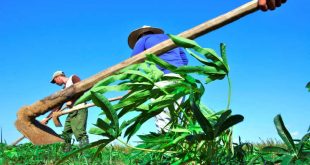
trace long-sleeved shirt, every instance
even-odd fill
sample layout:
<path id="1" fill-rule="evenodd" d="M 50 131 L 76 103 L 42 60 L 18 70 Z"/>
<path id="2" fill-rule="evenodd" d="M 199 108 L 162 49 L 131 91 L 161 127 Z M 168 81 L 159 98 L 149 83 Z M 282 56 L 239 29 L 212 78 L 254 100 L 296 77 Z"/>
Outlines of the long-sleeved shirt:
<path id="1" fill-rule="evenodd" d="M 133 49 L 131 57 L 132 56 L 137 55 L 145 50 L 150 48 L 161 42 L 166 40 L 170 38 L 165 34 L 149 34 L 140 38 L 136 43 Z M 186 65 L 188 64 L 188 60 L 184 51 L 182 48 L 178 47 L 160 55 L 159 56 L 161 59 L 177 67 L 181 66 Z M 171 72 L 170 71 L 159 66 L 156 66 L 161 70 L 166 74 Z"/>

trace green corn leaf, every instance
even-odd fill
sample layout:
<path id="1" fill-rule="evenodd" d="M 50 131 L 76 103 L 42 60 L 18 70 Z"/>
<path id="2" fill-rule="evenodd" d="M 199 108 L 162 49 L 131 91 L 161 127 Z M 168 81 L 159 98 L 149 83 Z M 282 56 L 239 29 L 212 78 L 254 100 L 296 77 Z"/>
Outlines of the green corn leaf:
<path id="1" fill-rule="evenodd" d="M 98 149 L 97 150 L 93 156 L 92 155 L 92 160 L 96 159 L 99 155 L 99 154 L 107 144 L 104 143 L 104 144 L 99 145 Z"/>
<path id="2" fill-rule="evenodd" d="M 143 123 L 144 123 L 152 117 L 153 117 L 161 112 L 161 110 L 156 110 L 158 111 L 145 112 L 141 113 L 136 120 L 135 123 L 134 123 L 127 128 L 129 129 L 126 129 L 124 136 L 127 137 L 127 141 L 129 141 L 132 136 L 139 130 Z"/>
<path id="3" fill-rule="evenodd" d="M 113 107 L 111 103 L 110 103 L 108 99 L 99 93 L 92 92 L 92 100 L 94 104 L 102 109 L 107 117 L 112 123 L 112 125 L 116 128 L 114 128 L 116 132 L 118 132 L 119 126 L 118 116 L 117 116 L 116 112 Z"/>
<path id="4" fill-rule="evenodd" d="M 291 150 L 296 153 L 296 148 L 292 138 L 290 134 L 286 128 L 282 119 L 281 115 L 279 114 L 274 118 L 274 122 L 278 133 L 281 138 L 287 146 L 289 150 Z"/>
<path id="5" fill-rule="evenodd" d="M 241 115 L 233 115 L 229 117 L 222 123 L 224 124 L 220 125 L 219 126 L 216 136 L 220 136 L 222 132 L 223 132 L 233 126 L 244 120 L 244 117 Z"/>
<path id="6" fill-rule="evenodd" d="M 77 105 L 88 101 L 91 100 L 92 96 L 91 94 L 92 92 L 101 93 L 101 94 L 105 93 L 109 91 L 124 91 L 129 90 L 133 88 L 134 87 L 129 85 L 123 84 L 119 85 L 109 86 L 99 86 L 91 88 L 91 89 L 83 94 L 74 104 L 75 105 Z"/>
<path id="7" fill-rule="evenodd" d="M 103 129 L 97 128 L 90 128 L 90 130 L 88 132 L 91 134 L 98 135 L 111 138 L 112 136 L 111 137 L 111 132 L 107 133 L 108 132 L 101 130 Z M 113 132 L 112 133 L 113 135 Z"/>
<path id="8" fill-rule="evenodd" d="M 303 149 L 304 146 L 308 143 L 309 143 L 310 135 L 310 133 L 308 133 L 304 135 L 301 140 L 298 144 L 298 153 L 301 153 Z M 309 152 L 310 154 L 310 151 Z"/>
<path id="9" fill-rule="evenodd" d="M 207 66 L 213 67 L 217 67 L 218 66 L 213 63 L 214 62 L 209 62 L 208 60 L 201 57 L 189 49 L 187 47 L 185 50 L 192 56 L 197 60 L 203 64 Z"/>
<path id="10" fill-rule="evenodd" d="M 142 140 L 143 140 L 144 143 L 149 143 L 161 145 L 161 149 L 165 144 L 169 143 L 175 139 L 170 135 L 172 134 L 167 133 L 165 134 L 152 134 L 142 135 L 138 135 L 138 137 Z"/>
<path id="11" fill-rule="evenodd" d="M 211 116 L 216 113 L 205 105 L 201 103 L 199 106 L 202 113 L 207 116 Z"/>
<path id="12" fill-rule="evenodd" d="M 213 128 L 209 121 L 204 117 L 200 110 L 198 106 L 199 104 L 199 102 L 195 100 L 193 96 L 191 96 L 190 99 L 191 110 L 193 111 L 194 115 L 198 122 L 201 127 L 205 133 L 208 140 L 213 140 L 214 138 L 214 133 Z"/>
<path id="13" fill-rule="evenodd" d="M 98 122 L 94 125 L 101 129 L 106 133 L 101 135 L 106 136 L 110 138 L 115 137 L 117 137 L 118 136 L 117 129 L 114 128 L 115 126 L 109 124 L 100 118 L 98 118 L 97 121 Z"/>
<path id="14" fill-rule="evenodd" d="M 58 164 L 59 164 L 63 162 L 71 157 L 76 155 L 76 154 L 85 150 L 99 145 L 106 144 L 106 145 L 113 141 L 115 139 L 102 139 L 100 140 L 99 140 L 95 142 L 93 142 L 80 149 L 76 150 L 74 150 L 74 151 L 67 154 L 59 160 L 55 163 Z"/>
<path id="15" fill-rule="evenodd" d="M 221 56 L 223 60 L 223 62 L 228 71 L 229 71 L 228 62 L 226 52 L 226 45 L 223 43 L 220 44 Z"/>
<path id="16" fill-rule="evenodd" d="M 185 138 L 190 134 L 186 133 L 184 133 L 180 135 L 171 140 L 167 143 L 164 144 L 166 145 L 161 146 L 164 148 L 175 145 L 176 144 L 183 140 L 185 140 Z"/>
<path id="17" fill-rule="evenodd" d="M 112 83 L 120 80 L 124 80 L 128 78 L 128 75 L 124 74 L 120 74 L 116 75 L 113 75 L 106 78 L 100 81 L 93 86 L 93 88 L 101 86 L 106 86 Z"/>
<path id="18" fill-rule="evenodd" d="M 220 128 L 227 119 L 231 113 L 231 110 L 229 110 L 225 111 L 225 112 L 221 114 L 220 118 L 219 118 L 214 126 L 215 131 L 215 135 L 218 135 L 218 133 L 220 130 Z"/>
<path id="19" fill-rule="evenodd" d="M 152 72 L 152 71 L 149 66 L 150 64 L 151 66 L 151 62 L 148 61 L 148 62 L 141 63 L 139 66 L 138 71 L 140 71 L 144 73 L 148 73 Z"/>
<path id="20" fill-rule="evenodd" d="M 252 158 L 251 158 L 250 162 L 246 165 L 254 165 L 259 164 L 257 162 L 259 158 L 260 160 L 261 156 L 262 155 L 256 155 Z"/>
<path id="21" fill-rule="evenodd" d="M 205 82 L 206 80 L 206 84 L 207 84 L 213 81 L 217 80 L 221 80 L 225 78 L 225 75 L 210 75 L 206 78 Z"/>
<path id="22" fill-rule="evenodd" d="M 124 136 L 127 137 L 127 141 L 129 141 L 132 136 L 138 131 L 144 122 L 145 121 L 146 121 L 143 117 L 142 119 L 140 115 L 135 122 L 126 129 Z"/>
<path id="23" fill-rule="evenodd" d="M 102 94 L 107 92 L 110 91 L 125 91 L 129 90 L 134 86 L 132 86 L 125 84 L 121 84 L 119 85 L 103 86 L 99 86 L 91 89 L 90 91 L 93 92 Z"/>
<path id="24" fill-rule="evenodd" d="M 294 158 L 294 156 L 292 155 L 284 155 L 282 158 L 281 165 L 291 165 Z"/>
<path id="25" fill-rule="evenodd" d="M 151 96 L 151 92 L 148 90 L 140 90 L 142 91 L 132 93 L 130 96 L 126 97 L 126 99 L 122 99 L 121 101 L 114 105 L 114 108 L 115 110 L 126 107 L 126 106 L 137 105 L 137 101 L 139 104 L 143 103 L 148 100 Z"/>
<path id="26" fill-rule="evenodd" d="M 96 126 L 103 130 L 104 131 L 106 131 L 110 129 L 111 127 L 109 124 L 100 118 L 98 118 L 96 123 L 95 126 Z"/>
<path id="27" fill-rule="evenodd" d="M 143 103 L 145 103 L 147 99 L 143 100 L 141 100 L 134 102 L 133 102 L 130 104 L 122 107 L 122 109 L 119 113 L 119 115 L 118 113 L 119 118 L 123 116 L 129 112 L 134 111 L 141 111 L 141 109 L 139 107 L 143 105 Z"/>
<path id="28" fill-rule="evenodd" d="M 91 100 L 91 93 L 92 92 L 88 91 L 86 92 L 80 97 L 75 101 L 74 106 L 88 101 Z"/>
<path id="29" fill-rule="evenodd" d="M 222 66 L 223 62 L 224 63 L 223 61 L 217 54 L 214 50 L 209 48 L 195 47 L 194 50 L 199 53 L 203 55 L 208 59 L 212 60 L 214 63 L 218 62 L 222 62 L 220 63 L 218 63 L 217 67 L 218 66 Z"/>
<path id="30" fill-rule="evenodd" d="M 173 128 L 175 129 L 171 129 L 171 132 L 186 133 L 191 133 L 188 129 L 180 128 Z"/>
<path id="31" fill-rule="evenodd" d="M 261 149 L 262 154 L 263 153 L 267 153 L 282 154 L 289 154 L 289 153 L 285 148 L 274 146 L 267 146 Z"/>
<path id="32" fill-rule="evenodd" d="M 168 34 L 168 35 L 173 42 L 178 46 L 186 48 L 192 48 L 198 46 L 200 46 L 193 40 L 187 39 L 185 38 L 170 34 Z"/>
<path id="33" fill-rule="evenodd" d="M 133 78 L 132 76 L 133 80 L 139 81 L 143 80 L 147 80 L 151 83 L 153 83 L 153 80 L 146 74 L 139 71 L 129 70 L 128 70 L 125 72 L 123 73 L 126 74 L 134 76 Z"/>
<path id="34" fill-rule="evenodd" d="M 134 117 L 134 118 L 127 121 L 125 121 L 121 124 L 120 129 L 121 131 L 128 126 L 137 120 L 138 117 Z"/>
<path id="35" fill-rule="evenodd" d="M 177 67 L 168 63 L 165 61 L 161 59 L 157 56 L 153 54 L 147 54 L 146 57 L 146 59 L 153 62 L 161 67 L 165 68 L 171 71 L 175 70 Z"/>
<path id="36" fill-rule="evenodd" d="M 183 96 L 185 96 L 181 93 L 176 93 L 178 94 L 171 94 L 163 96 L 160 97 L 154 100 L 150 105 L 151 110 L 156 109 L 162 109 L 169 106 L 169 105 L 173 105 L 177 100 Z"/>
<path id="37" fill-rule="evenodd" d="M 175 73 L 182 74 L 196 73 L 205 75 L 214 74 L 226 75 L 226 73 L 222 70 L 218 70 L 217 68 L 209 66 L 181 66 L 174 70 Z"/>
<path id="38" fill-rule="evenodd" d="M 97 135 L 101 135 L 105 133 L 106 132 L 99 128 L 90 128 L 90 130 L 88 132 L 91 134 Z"/>
<path id="39" fill-rule="evenodd" d="M 152 64 L 149 65 L 149 67 L 151 70 L 151 72 L 150 73 L 154 81 L 156 81 L 160 79 L 164 74 L 161 70 L 157 68 L 156 64 L 153 62 L 147 61 Z"/>

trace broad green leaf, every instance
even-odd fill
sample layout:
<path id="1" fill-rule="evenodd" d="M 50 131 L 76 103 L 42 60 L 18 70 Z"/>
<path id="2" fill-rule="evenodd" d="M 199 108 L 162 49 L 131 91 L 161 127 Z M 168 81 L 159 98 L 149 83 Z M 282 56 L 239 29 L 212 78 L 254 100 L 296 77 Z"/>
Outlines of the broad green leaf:
<path id="1" fill-rule="evenodd" d="M 208 120 L 208 119 L 205 118 L 201 112 L 198 105 L 199 105 L 199 101 L 198 103 L 192 95 L 190 98 L 190 100 L 191 108 L 195 116 L 195 117 L 203 130 L 205 133 L 208 140 L 213 140 L 214 138 L 214 131 L 212 126 Z"/>
<path id="2" fill-rule="evenodd" d="M 198 55 L 193 51 L 189 50 L 191 49 L 186 48 L 185 50 L 192 56 L 200 62 L 206 66 L 215 67 L 217 67 L 214 62 L 210 62 L 209 60 L 203 58 Z"/>
<path id="3" fill-rule="evenodd" d="M 120 84 L 122 85 L 105 86 L 99 86 L 91 88 L 90 90 L 86 92 L 76 101 L 74 105 L 77 105 L 81 103 L 86 102 L 90 100 L 91 100 L 92 96 L 91 95 L 92 92 L 105 93 L 109 91 L 124 91 L 129 90 L 134 87 L 129 85 L 129 86 L 125 84 Z"/>
<path id="4" fill-rule="evenodd" d="M 127 141 L 129 141 L 131 137 L 135 134 L 146 121 L 153 117 L 161 112 L 161 110 L 156 110 L 158 111 L 153 111 L 149 113 L 147 112 L 142 112 L 138 117 L 135 122 L 136 123 L 134 123 L 127 128 L 129 129 L 126 129 L 124 136 L 127 137 Z"/>
<path id="5" fill-rule="evenodd" d="M 123 80 L 127 79 L 128 75 L 124 74 L 119 74 L 117 75 L 113 75 L 106 78 L 100 81 L 93 86 L 93 88 L 101 86 L 105 86 L 109 85 L 114 82 L 121 80 Z"/>
<path id="6" fill-rule="evenodd" d="M 209 48 L 195 47 L 194 50 L 199 53 L 203 55 L 207 58 L 211 60 L 215 63 L 218 62 L 222 62 L 217 64 L 221 64 L 216 66 L 218 66 L 222 65 L 224 63 L 223 61 L 217 54 L 214 50 Z"/>
<path id="7" fill-rule="evenodd" d="M 226 73 L 222 70 L 220 70 L 214 67 L 208 66 L 181 66 L 174 70 L 175 73 L 182 74 L 196 73 L 205 75 L 214 74 L 226 75 Z"/>
<path id="8" fill-rule="evenodd" d="M 97 128 L 90 128 L 90 130 L 88 132 L 91 134 L 100 135 L 106 132 L 101 129 Z"/>
<path id="9" fill-rule="evenodd" d="M 110 137 L 110 135 L 106 133 L 106 132 L 99 128 L 90 128 L 90 130 L 88 131 L 90 134 L 99 135 L 103 136 Z"/>
<path id="10" fill-rule="evenodd" d="M 224 124 L 219 125 L 219 128 L 217 133 L 216 136 L 220 136 L 222 132 L 223 132 L 236 124 L 243 121 L 244 117 L 241 115 L 233 115 L 229 117 L 222 123 Z"/>
<path id="11" fill-rule="evenodd" d="M 92 157 L 93 160 L 97 158 L 99 155 L 99 154 L 107 144 L 108 143 L 104 143 L 100 145 L 99 146 L 96 152 Z"/>
<path id="12" fill-rule="evenodd" d="M 223 43 L 220 44 L 221 56 L 222 57 L 225 67 L 226 65 L 226 67 L 229 72 L 228 62 L 226 52 L 226 45 Z"/>
<path id="13" fill-rule="evenodd" d="M 102 94 L 107 92 L 110 91 L 126 91 L 131 89 L 132 87 L 132 86 L 125 84 L 121 84 L 119 85 L 104 86 L 100 86 L 93 88 L 90 90 L 91 92 L 100 93 Z"/>
<path id="14" fill-rule="evenodd" d="M 118 135 L 117 128 L 116 131 L 113 129 L 116 129 L 112 127 L 114 126 L 107 123 L 103 120 L 99 118 L 97 119 L 97 123 L 94 125 L 100 128 L 104 131 L 105 131 L 106 134 L 103 134 L 103 136 L 108 136 L 109 138 L 113 137 L 117 137 Z"/>
<path id="15" fill-rule="evenodd" d="M 217 80 L 221 80 L 225 78 L 225 75 L 216 75 L 212 74 L 214 75 L 210 75 L 206 78 L 205 82 L 206 80 L 206 84 L 207 84 L 213 81 Z"/>
<path id="16" fill-rule="evenodd" d="M 185 138 L 190 134 L 186 133 L 184 133 L 176 137 L 170 141 L 169 141 L 168 145 L 167 143 L 163 145 L 163 148 L 165 148 L 176 144 L 183 140 L 185 140 Z"/>
<path id="17" fill-rule="evenodd" d="M 301 140 L 298 144 L 298 153 L 301 153 L 303 149 L 303 148 L 307 143 L 307 141 L 310 145 L 309 141 L 310 137 L 310 133 L 308 133 L 304 135 Z M 310 151 L 309 152 L 310 154 Z"/>
<path id="18" fill-rule="evenodd" d="M 96 124 L 94 125 L 105 131 L 109 130 L 111 127 L 109 124 L 100 118 L 98 118 Z"/>
<path id="19" fill-rule="evenodd" d="M 150 78 L 152 77 L 150 77 L 146 74 L 139 71 L 130 70 L 126 70 L 128 71 L 124 72 L 124 74 L 132 75 L 138 77 L 136 78 L 141 78 L 143 80 L 147 80 L 151 83 L 153 83 L 153 80 Z M 138 81 L 140 81 L 139 79 Z"/>
<path id="20" fill-rule="evenodd" d="M 161 67 L 165 68 L 171 71 L 175 70 L 177 67 L 173 65 L 172 65 L 165 61 L 161 59 L 157 56 L 153 54 L 147 54 L 146 56 L 147 60 L 151 61 L 160 66 Z"/>
<path id="21" fill-rule="evenodd" d="M 188 129 L 180 128 L 175 128 L 170 130 L 173 132 L 183 133 L 187 132 L 185 133 L 191 133 Z"/>
<path id="22" fill-rule="evenodd" d="M 289 150 L 291 150 L 296 153 L 296 148 L 292 138 L 290 134 L 286 128 L 282 119 L 281 115 L 279 114 L 274 118 L 274 122 L 278 133 L 281 138 L 287 146 Z"/>
<path id="23" fill-rule="evenodd" d="M 168 35 L 173 42 L 178 46 L 186 48 L 192 48 L 198 46 L 198 44 L 193 40 L 188 39 L 178 36 L 170 34 L 168 34 Z"/>
<path id="24" fill-rule="evenodd" d="M 143 105 L 143 103 L 145 103 L 147 99 L 143 99 L 145 100 L 140 100 L 132 102 L 131 103 L 126 105 L 122 104 L 123 106 L 119 108 L 123 108 L 122 109 L 119 113 L 119 115 L 118 113 L 119 118 L 123 116 L 129 112 L 134 111 L 141 111 L 141 109 L 139 107 Z"/>
<path id="25" fill-rule="evenodd" d="M 75 101 L 74 106 L 88 101 L 91 100 L 91 93 L 92 92 L 88 91 L 86 92 L 80 97 Z"/>
<path id="26" fill-rule="evenodd" d="M 135 117 L 127 121 L 125 121 L 123 122 L 120 127 L 120 131 L 121 131 L 125 128 L 131 124 L 135 121 L 137 121 L 135 120 L 139 117 Z"/>
<path id="27" fill-rule="evenodd" d="M 136 105 L 137 102 L 142 103 L 149 99 L 151 96 L 151 92 L 148 90 L 141 90 L 143 91 L 135 92 L 129 96 L 127 97 L 125 98 L 127 99 L 122 99 L 121 101 L 114 105 L 114 109 L 118 109 L 128 106 L 132 105 Z"/>
<path id="28" fill-rule="evenodd" d="M 115 132 L 118 132 L 119 126 L 118 116 L 117 116 L 116 112 L 113 107 L 111 103 L 110 103 L 108 99 L 99 93 L 92 92 L 92 100 L 94 104 L 102 109 L 105 113 L 107 117 L 112 123 L 113 126 L 115 126 Z"/>
<path id="29" fill-rule="evenodd" d="M 106 145 L 113 141 L 115 139 L 102 139 L 91 143 L 80 149 L 76 150 L 73 151 L 65 155 L 64 157 L 60 158 L 61 159 L 57 161 L 56 164 L 59 164 L 63 162 L 73 156 L 80 152 L 84 151 L 85 150 L 93 147 L 96 146 L 104 144 L 106 144 Z"/>
<path id="30" fill-rule="evenodd" d="M 290 154 L 285 148 L 274 146 L 267 146 L 263 148 L 262 147 L 261 152 L 265 153 L 269 153 L 282 154 Z"/>
<path id="31" fill-rule="evenodd" d="M 292 159 L 293 161 L 294 157 L 293 155 L 284 155 L 282 158 L 281 165 L 291 165 L 292 163 Z"/>
<path id="32" fill-rule="evenodd" d="M 216 136 L 220 134 L 218 134 L 220 130 L 220 129 L 223 124 L 227 119 L 231 113 L 231 110 L 229 110 L 225 111 L 225 112 L 221 114 L 220 118 L 219 118 L 214 126 L 215 132 L 215 134 Z"/>

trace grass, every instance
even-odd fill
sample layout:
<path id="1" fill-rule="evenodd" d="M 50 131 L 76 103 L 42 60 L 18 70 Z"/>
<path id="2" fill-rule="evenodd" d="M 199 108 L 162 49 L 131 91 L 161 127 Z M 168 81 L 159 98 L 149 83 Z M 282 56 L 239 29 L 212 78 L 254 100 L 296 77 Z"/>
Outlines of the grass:
<path id="1" fill-rule="evenodd" d="M 16 165 L 39 164 L 53 164 L 67 153 L 62 152 L 62 145 L 58 143 L 58 144 L 45 145 L 41 146 L 36 146 L 29 143 L 18 145 L 14 147 L 2 143 L 0 146 L 0 164 L 12 164 Z M 121 165 L 124 164 L 132 164 L 137 161 L 129 156 L 131 152 L 130 148 L 126 148 L 121 146 L 108 146 L 102 150 L 96 158 L 92 157 L 96 151 L 96 148 L 92 148 L 83 152 L 82 154 L 78 154 L 71 158 L 67 160 L 64 164 L 115 164 Z M 78 149 L 78 146 L 73 146 L 73 149 Z"/>

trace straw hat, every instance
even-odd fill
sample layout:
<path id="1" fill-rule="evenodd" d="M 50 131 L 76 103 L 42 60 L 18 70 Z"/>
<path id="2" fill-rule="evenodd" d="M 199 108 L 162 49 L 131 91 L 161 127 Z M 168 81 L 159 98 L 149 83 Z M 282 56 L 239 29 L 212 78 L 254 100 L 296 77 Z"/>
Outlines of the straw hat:
<path id="1" fill-rule="evenodd" d="M 147 32 L 151 32 L 155 34 L 162 34 L 165 32 L 161 29 L 149 26 L 144 25 L 143 27 L 142 25 L 142 27 L 135 30 L 131 32 L 128 38 L 128 44 L 131 49 L 133 49 L 135 45 L 139 38 L 138 37 L 143 34 Z"/>

